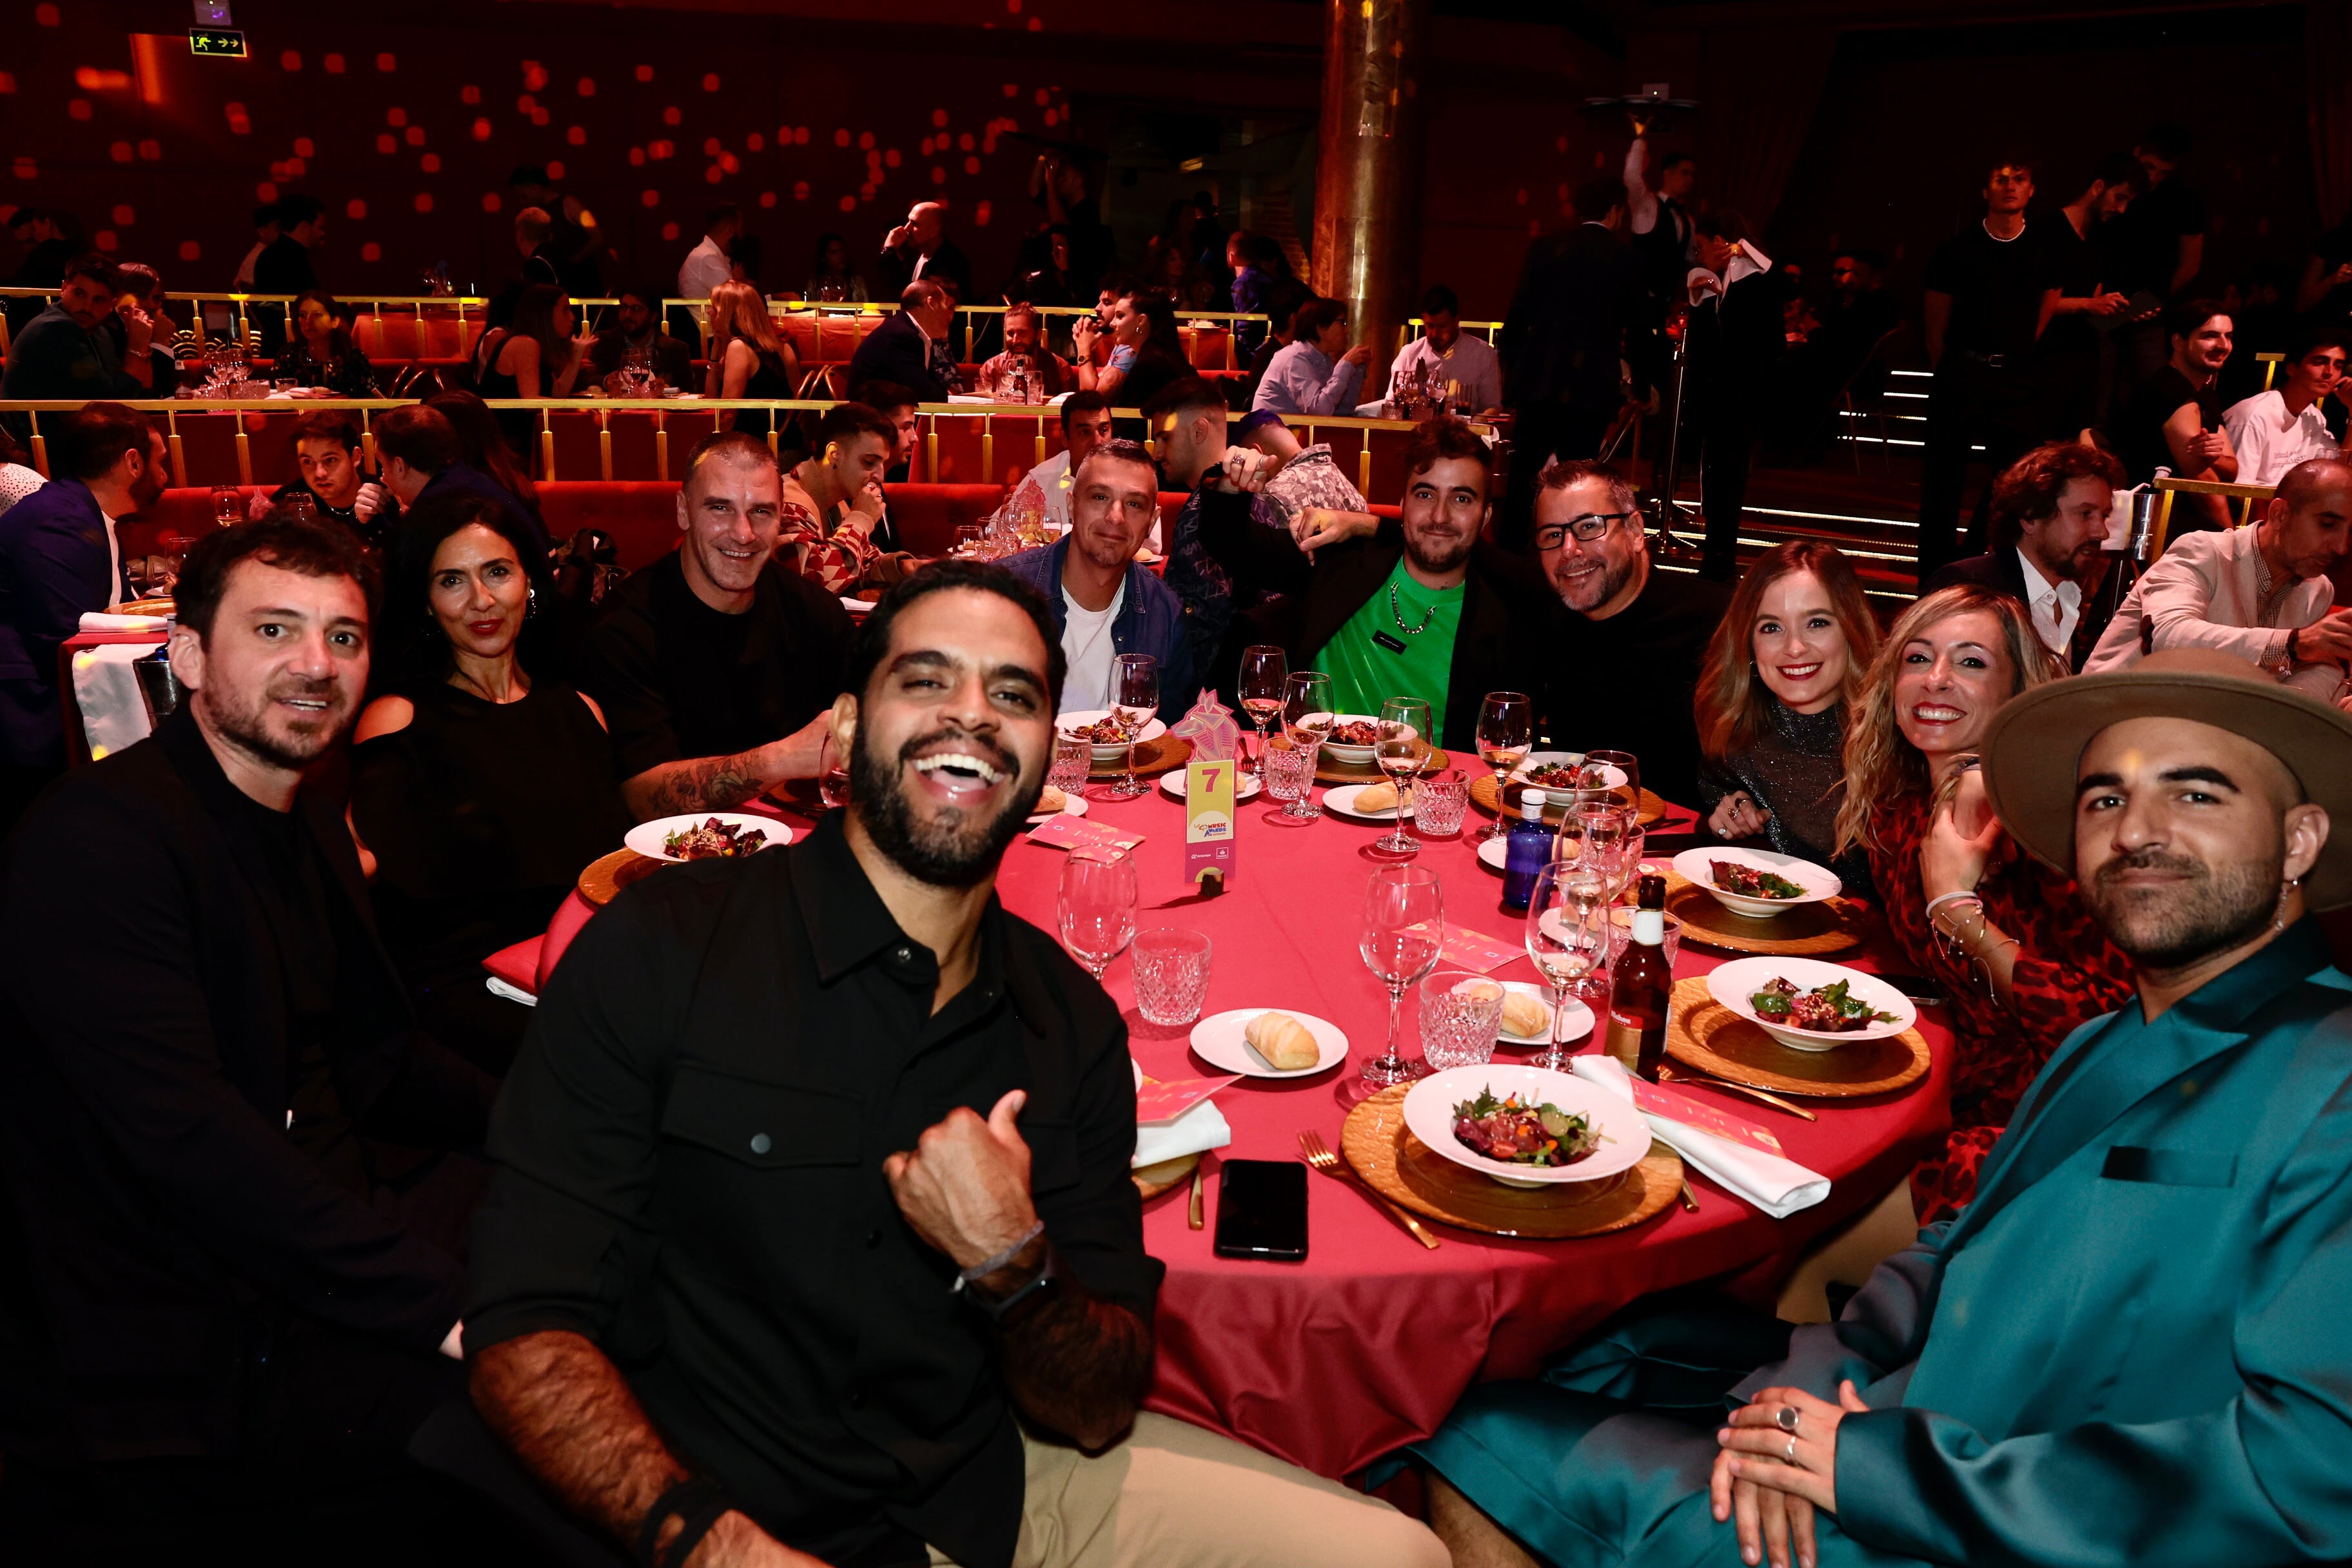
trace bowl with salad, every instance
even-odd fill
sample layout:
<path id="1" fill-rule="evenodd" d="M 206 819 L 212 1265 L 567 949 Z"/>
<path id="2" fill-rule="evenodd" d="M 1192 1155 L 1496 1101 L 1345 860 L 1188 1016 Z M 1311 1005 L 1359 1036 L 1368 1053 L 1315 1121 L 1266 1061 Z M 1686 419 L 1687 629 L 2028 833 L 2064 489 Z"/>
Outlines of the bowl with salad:
<path id="1" fill-rule="evenodd" d="M 1738 959 L 1719 965 L 1706 975 L 1709 993 L 1717 1004 L 1759 1026 L 1780 1043 L 1795 1049 L 1818 1052 L 1899 1035 L 1916 1023 L 1916 1008 L 1912 1000 L 1880 977 L 1838 964 L 1800 957 L 1766 955 Z"/>
<path id="2" fill-rule="evenodd" d="M 1528 1189 L 1612 1177 L 1638 1163 L 1651 1147 L 1650 1128 L 1632 1103 L 1572 1075 L 1528 1066 L 1492 1063 L 1444 1070 L 1419 1080 L 1404 1098 L 1403 1113 L 1407 1129 L 1434 1153 L 1507 1186 Z"/>
<path id="3" fill-rule="evenodd" d="M 1753 919 L 1771 919 L 1799 906 L 1827 901 L 1842 893 L 1842 880 L 1827 868 L 1798 858 L 1765 850 L 1704 846 L 1676 854 L 1672 863 L 1676 873 L 1709 894 L 1729 912 Z"/>

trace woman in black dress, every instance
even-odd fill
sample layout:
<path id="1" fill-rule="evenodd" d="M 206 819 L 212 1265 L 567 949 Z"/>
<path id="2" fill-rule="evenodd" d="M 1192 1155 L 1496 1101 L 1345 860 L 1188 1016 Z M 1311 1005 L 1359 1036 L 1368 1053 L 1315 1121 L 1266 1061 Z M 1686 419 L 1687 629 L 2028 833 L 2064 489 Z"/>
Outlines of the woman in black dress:
<path id="1" fill-rule="evenodd" d="M 633 819 L 623 802 L 602 714 L 591 699 L 558 682 L 528 675 L 515 651 L 534 596 L 522 563 L 530 545 L 500 507 L 467 498 L 422 504 L 403 520 L 386 603 L 379 695 L 362 714 L 355 733 L 351 824 L 373 886 L 379 924 L 429 1031 L 491 1073 L 504 1073 L 530 1016 L 527 1008 L 488 993 L 483 958 L 543 931 L 586 864 L 619 847 Z"/>
<path id="2" fill-rule="evenodd" d="M 293 309 L 297 331 L 274 363 L 273 379 L 294 379 L 305 387 L 321 388 L 345 398 L 373 398 L 383 395 L 372 365 L 352 338 L 352 312 L 323 289 L 308 289 L 297 297 Z"/>
<path id="3" fill-rule="evenodd" d="M 792 343 L 778 333 L 765 300 L 754 284 L 732 279 L 714 287 L 707 306 L 710 332 L 706 395 L 714 398 L 789 400 L 795 395 L 800 364 Z M 733 428 L 765 437 L 771 427 L 770 413 L 743 409 L 736 414 Z"/>

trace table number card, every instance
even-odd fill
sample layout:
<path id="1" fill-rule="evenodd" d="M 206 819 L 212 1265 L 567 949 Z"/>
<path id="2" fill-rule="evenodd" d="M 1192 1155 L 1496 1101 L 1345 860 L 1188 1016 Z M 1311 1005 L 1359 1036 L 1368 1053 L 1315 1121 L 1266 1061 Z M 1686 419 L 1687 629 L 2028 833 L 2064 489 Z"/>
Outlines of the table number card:
<path id="1" fill-rule="evenodd" d="M 1525 954 L 1524 947 L 1506 945 L 1481 932 L 1448 922 L 1443 926 L 1441 933 L 1441 960 L 1447 964 L 1482 973 L 1488 973 Z"/>
<path id="2" fill-rule="evenodd" d="M 1222 881 L 1229 879 L 1234 868 L 1236 813 L 1236 763 L 1230 759 L 1190 762 L 1187 765 L 1185 805 L 1186 818 L 1185 873 L 1187 880 L 1198 885 L 1213 874 Z"/>
<path id="3" fill-rule="evenodd" d="M 1675 1090 L 1634 1078 L 1632 1084 L 1636 1107 L 1642 1111 L 1769 1153 L 1786 1158 L 1777 1136 L 1762 1126 L 1727 1113 Z"/>
<path id="4" fill-rule="evenodd" d="M 1137 1090 L 1137 1120 L 1139 1125 L 1170 1121 L 1238 1079 L 1238 1075 L 1226 1075 L 1218 1077 L 1164 1081 L 1148 1081 Z"/>
<path id="5" fill-rule="evenodd" d="M 1091 818 L 1057 814 L 1026 836 L 1031 842 L 1066 850 L 1082 847 L 1106 847 L 1128 852 L 1142 841 L 1143 835 L 1114 827 Z"/>

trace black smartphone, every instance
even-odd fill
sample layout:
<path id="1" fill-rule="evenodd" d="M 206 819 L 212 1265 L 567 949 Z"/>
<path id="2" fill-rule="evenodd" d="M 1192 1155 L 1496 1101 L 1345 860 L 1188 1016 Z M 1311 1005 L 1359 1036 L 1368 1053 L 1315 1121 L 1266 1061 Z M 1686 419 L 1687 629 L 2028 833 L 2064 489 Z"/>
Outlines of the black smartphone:
<path id="1" fill-rule="evenodd" d="M 1942 982 L 1928 976 L 1911 973 L 1882 973 L 1876 977 L 1915 1001 L 1927 1004 L 1944 1004 L 1949 999 Z"/>
<path id="2" fill-rule="evenodd" d="M 1218 1256 L 1302 1261 L 1307 1255 L 1307 1173 L 1304 1164 L 1293 1162 L 1228 1159 L 1221 1162 L 1218 1211 L 1213 1248 Z"/>

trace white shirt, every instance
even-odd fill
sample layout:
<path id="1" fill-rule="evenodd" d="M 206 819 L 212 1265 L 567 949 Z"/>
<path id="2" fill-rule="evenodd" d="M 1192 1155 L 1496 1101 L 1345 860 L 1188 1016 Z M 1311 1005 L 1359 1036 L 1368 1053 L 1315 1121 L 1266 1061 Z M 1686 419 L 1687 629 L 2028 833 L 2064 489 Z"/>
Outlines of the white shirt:
<path id="1" fill-rule="evenodd" d="M 1071 596 L 1066 584 L 1061 589 L 1066 616 L 1061 641 L 1068 664 L 1061 706 L 1064 712 L 1105 710 L 1111 706 L 1113 665 L 1116 650 L 1111 627 L 1123 605 L 1126 581 L 1123 574 L 1109 606 L 1098 612 L 1085 609 Z"/>
<path id="2" fill-rule="evenodd" d="M 2039 566 L 2021 547 L 2017 552 L 2028 595 L 2030 612 L 2036 632 L 2047 648 L 2063 656 L 2068 654 L 2074 634 L 2080 619 L 2081 587 L 2072 579 L 2053 584 Z"/>
<path id="3" fill-rule="evenodd" d="M 707 236 L 688 254 L 680 267 L 677 279 L 680 299 L 707 300 L 716 286 L 731 279 L 732 267 L 725 252 L 715 240 Z"/>
<path id="4" fill-rule="evenodd" d="M 255 284 L 255 269 L 259 257 L 267 246 L 257 240 L 244 257 L 233 279 L 233 289 L 250 290 Z"/>
<path id="5" fill-rule="evenodd" d="M 1473 412 L 1497 407 L 1501 402 L 1502 375 L 1498 354 L 1485 339 L 1465 331 L 1458 335 L 1451 349 L 1440 353 L 1426 337 L 1413 339 L 1396 355 L 1391 366 L 1391 392 L 1420 372 L 1425 384 L 1442 390 L 1446 380 L 1458 381 Z"/>
<path id="6" fill-rule="evenodd" d="M 2273 486 L 2294 467 L 2313 458 L 2336 458 L 2340 450 L 2316 403 L 2292 417 L 2288 416 L 2282 390 L 2274 388 L 2232 405 L 2223 415 L 2222 424 L 2238 458 L 2238 483 Z"/>
<path id="7" fill-rule="evenodd" d="M 111 577 L 109 592 L 110 599 L 109 607 L 115 603 L 128 602 L 123 596 L 128 594 L 128 585 L 123 574 L 116 518 L 100 510 L 109 543 Z"/>
<path id="8" fill-rule="evenodd" d="M 2314 624 L 2327 615 L 2335 589 L 2326 576 L 2268 584 L 2268 571 L 2259 555 L 2257 525 L 2193 532 L 2174 539 L 2132 588 L 2085 664 L 2083 674 L 2101 674 L 2131 668 L 2140 659 L 2143 619 L 2152 624 L 2152 647 L 2209 647 L 2245 659 L 2282 682 L 2323 700 L 2331 700 L 2344 682 L 2346 670 L 2332 662 L 2290 664 L 2286 658 L 2287 632 Z"/>
<path id="9" fill-rule="evenodd" d="M 47 481 L 36 469 L 21 465 L 10 463 L 0 466 L 0 514 L 4 514 L 16 502 L 43 488 Z"/>

